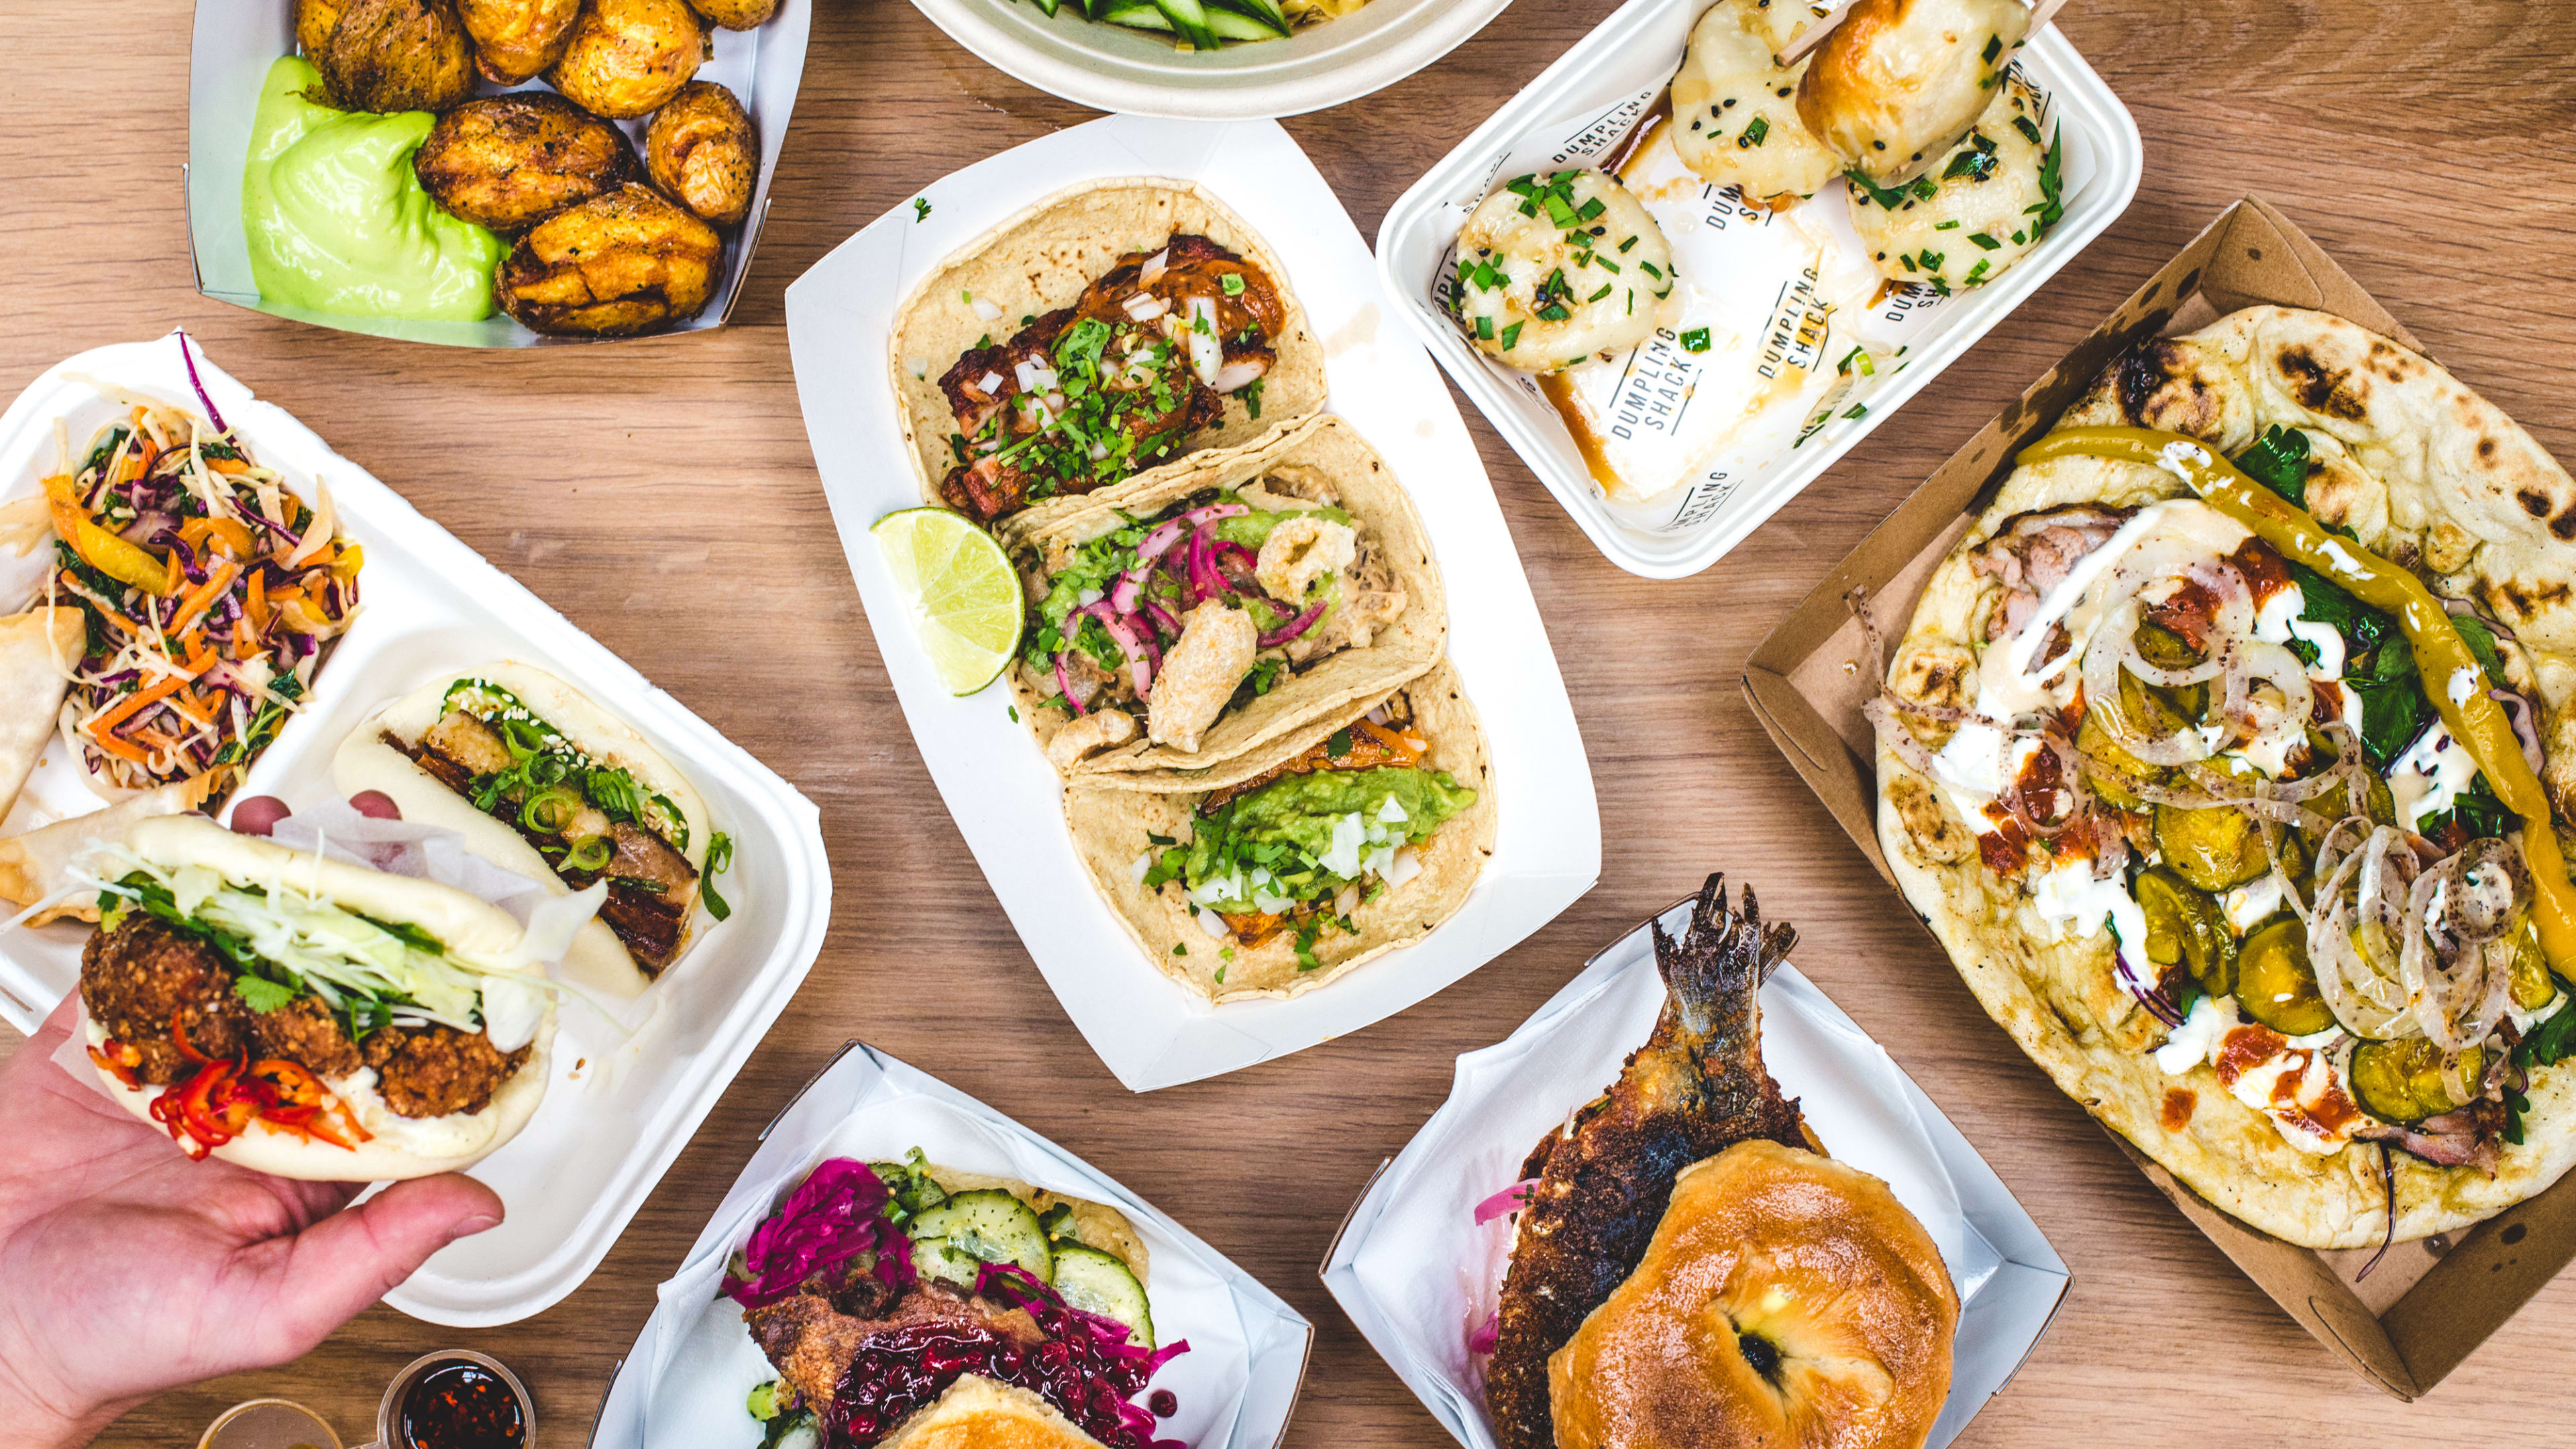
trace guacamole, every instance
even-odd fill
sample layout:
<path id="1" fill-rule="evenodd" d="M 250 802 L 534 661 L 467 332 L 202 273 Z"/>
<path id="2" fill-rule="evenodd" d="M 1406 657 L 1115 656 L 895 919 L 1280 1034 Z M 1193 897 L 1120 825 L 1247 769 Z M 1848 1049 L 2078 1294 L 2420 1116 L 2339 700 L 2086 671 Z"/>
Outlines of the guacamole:
<path id="1" fill-rule="evenodd" d="M 1397 849 L 1427 839 L 1438 826 L 1475 803 L 1478 796 L 1445 773 L 1404 766 L 1381 767 L 1291 775 L 1226 803 L 1196 820 L 1190 844 L 1165 851 L 1146 878 L 1149 885 L 1180 878 L 1198 903 L 1225 914 L 1254 910 L 1280 912 L 1287 905 L 1329 898 L 1348 885 L 1387 872 Z"/>
<path id="2" fill-rule="evenodd" d="M 262 89 L 243 177 L 243 226 L 254 274 L 264 299 L 317 312 L 426 320 L 478 320 L 493 315 L 492 277 L 505 249 L 499 237 L 437 209 L 413 173 L 412 156 L 437 119 L 427 111 L 381 115 L 338 111 L 305 98 L 321 93 L 318 72 L 302 58 L 286 57 L 272 65 Z"/>

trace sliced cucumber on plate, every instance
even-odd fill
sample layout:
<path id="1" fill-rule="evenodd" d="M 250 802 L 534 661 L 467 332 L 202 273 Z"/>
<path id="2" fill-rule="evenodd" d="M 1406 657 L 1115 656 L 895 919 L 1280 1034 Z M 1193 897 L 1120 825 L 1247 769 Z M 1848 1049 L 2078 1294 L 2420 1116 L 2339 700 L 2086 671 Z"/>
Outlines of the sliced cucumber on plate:
<path id="1" fill-rule="evenodd" d="M 1278 0 L 1074 0 L 1074 9 L 1091 21 L 1175 35 L 1196 49 L 1213 50 L 1228 41 L 1265 41 L 1289 36 L 1293 29 Z M 1064 0 L 1031 0 L 1044 15 L 1052 17 L 1061 9 Z"/>
<path id="2" fill-rule="evenodd" d="M 914 1242 L 914 1267 L 920 1275 L 973 1287 L 981 1263 L 1014 1264 L 1043 1282 L 1053 1282 L 1056 1256 L 1035 1212 L 1013 1194 L 993 1188 L 951 1194 L 945 1201 L 914 1216 L 907 1230 Z"/>
<path id="3" fill-rule="evenodd" d="M 1125 1263 L 1111 1253 L 1070 1242 L 1061 1242 L 1054 1248 L 1055 1290 L 1071 1307 L 1116 1320 L 1128 1326 L 1139 1345 L 1151 1349 L 1156 1343 L 1146 1292 Z"/>

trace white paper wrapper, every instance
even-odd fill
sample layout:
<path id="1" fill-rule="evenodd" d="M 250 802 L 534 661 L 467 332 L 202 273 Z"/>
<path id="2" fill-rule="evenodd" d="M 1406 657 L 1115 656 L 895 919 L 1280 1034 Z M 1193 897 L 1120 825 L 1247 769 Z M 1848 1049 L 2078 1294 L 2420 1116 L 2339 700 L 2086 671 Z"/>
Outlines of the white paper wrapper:
<path id="1" fill-rule="evenodd" d="M 1179 1413 L 1158 1431 L 1198 1449 L 1270 1449 L 1281 1439 L 1302 1378 L 1312 1327 L 1275 1295 L 1186 1229 L 1086 1163 L 985 1105 L 903 1063 L 855 1042 L 778 1117 L 680 1268 L 658 1291 L 659 1303 L 605 1395 L 591 1442 L 657 1449 L 692 1449 L 757 1442 L 744 1402 L 750 1388 L 777 1376 L 743 1327 L 739 1307 L 717 1295 L 727 1258 L 815 1165 L 830 1156 L 891 1160 L 918 1145 L 935 1164 L 1005 1177 L 1119 1208 L 1145 1239 L 1149 1256 L 1148 1293 L 1160 1341 L 1188 1340 L 1191 1350 L 1165 1363 L 1152 1382 L 1179 1397 Z"/>
<path id="2" fill-rule="evenodd" d="M 1481 1358 L 1468 1352 L 1468 1337 L 1495 1312 L 1513 1237 L 1509 1216 L 1474 1226 L 1475 1206 L 1512 1183 L 1539 1138 L 1615 1081 L 1626 1056 L 1646 1040 L 1665 999 L 1648 932 L 1643 925 L 1609 949 L 1501 1044 L 1459 1057 L 1453 1094 L 1356 1203 L 1322 1270 L 1323 1280 L 1372 1344 L 1457 1439 L 1471 1449 L 1493 1449 L 1494 1437 L 1482 1401 Z M 2054 1311 L 2068 1281 L 2064 1265 L 1983 1162 L 1875 1042 L 1792 967 L 1783 965 L 1761 991 L 1764 1063 L 1832 1156 L 1885 1180 L 1938 1244 L 1963 1301 L 1951 1397 L 1929 1442 L 1934 1449 L 1949 1442 L 2020 1363 Z M 1688 925 L 1687 900 L 1660 917 L 1676 936 Z"/>
<path id="3" fill-rule="evenodd" d="M 2123 211 L 2141 175 L 2144 154 L 2126 110 L 2053 28 L 2030 40 L 2016 68 L 2048 102 L 2047 130 L 2062 135 L 2064 216 L 2043 242 L 1988 285 L 1945 299 L 1914 289 L 1879 298 L 1879 276 L 1852 228 L 1842 181 L 1777 216 L 1744 207 L 1734 188 L 1711 186 L 1682 165 L 1663 136 L 1641 153 L 1629 179 L 1673 246 L 1683 314 L 1629 356 L 1576 369 L 1572 378 L 1606 456 L 1629 486 L 1606 496 L 1561 416 L 1534 379 L 1475 352 L 1446 313 L 1458 230 L 1472 208 L 1508 177 L 1606 162 L 1648 117 L 1677 68 L 1704 0 L 1630 0 L 1438 164 L 1392 206 L 1379 235 L 1379 260 L 1409 322 L 1455 379 L 1614 563 L 1654 578 L 1687 575 L 1711 564 L 2021 302 Z M 1873 355 L 1874 374 L 1838 370 L 1856 345 Z M 1680 334 L 1706 326 L 1710 351 L 1683 351 Z"/>
<path id="4" fill-rule="evenodd" d="M 453 670 L 500 656 L 529 661 L 571 682 L 684 768 L 738 848 L 720 889 L 737 907 L 730 921 L 706 926 L 685 957 L 633 1003 L 601 1002 L 620 1023 L 568 1002 L 554 1048 L 557 1074 L 528 1128 L 473 1170 L 509 1207 L 504 1225 L 446 1247 L 386 1299 L 411 1315 L 459 1327 L 509 1322 L 539 1311 L 573 1291 L 598 1263 L 811 967 L 830 919 L 830 874 L 815 808 L 784 781 L 280 409 L 259 399 L 197 351 L 196 367 L 225 422 L 304 499 L 327 482 L 343 534 L 364 548 L 363 607 L 316 674 L 313 687 L 235 796 L 268 794 L 313 811 L 332 812 L 331 757 L 341 738 L 384 703 Z M 121 411 L 98 384 L 198 410 L 177 336 L 85 351 L 36 378 L 0 418 L 0 508 L 37 492 L 39 478 L 57 468 L 56 419 L 77 448 Z M 0 932 L 0 1017 L 29 1033 L 76 984 L 87 926 L 67 921 Z M 58 744 L 48 750 L 0 829 L 11 834 L 102 808 L 77 761 Z"/>
<path id="5" fill-rule="evenodd" d="M 819 471 L 877 644 L 933 781 L 1031 956 L 1087 1041 L 1126 1086 L 1139 1091 L 1224 1073 L 1355 1031 L 1419 1001 L 1507 950 L 1586 892 L 1599 873 L 1599 820 L 1587 760 L 1543 626 L 1473 443 L 1422 347 L 1387 320 L 1394 309 L 1360 237 L 1312 164 L 1276 123 L 1175 123 L 1120 116 L 1059 132 L 985 160 L 927 188 L 925 218 L 908 199 L 842 245 L 787 290 L 787 315 L 800 401 Z M 1325 350 L 1329 404 L 1378 450 L 1413 497 L 1442 570 L 1449 610 L 1448 652 L 1486 732 L 1499 811 L 1495 851 L 1461 912 L 1429 936 L 1302 997 L 1211 1006 L 1148 962 L 1086 877 L 1062 820 L 1059 783 L 998 689 L 956 699 L 933 673 L 869 528 L 887 513 L 923 503 L 887 376 L 891 318 L 916 281 L 962 246 L 1037 201 L 1087 179 L 1134 176 L 1192 179 L 1234 208 L 1273 247 Z"/>

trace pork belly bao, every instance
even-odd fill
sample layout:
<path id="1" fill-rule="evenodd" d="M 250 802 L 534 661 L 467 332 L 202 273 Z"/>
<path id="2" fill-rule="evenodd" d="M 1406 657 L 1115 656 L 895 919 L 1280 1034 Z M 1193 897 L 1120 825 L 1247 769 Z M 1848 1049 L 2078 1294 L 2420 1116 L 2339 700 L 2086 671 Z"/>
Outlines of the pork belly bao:
<path id="1" fill-rule="evenodd" d="M 928 1163 L 917 1146 L 901 1161 L 825 1160 L 754 1230 L 731 1264 L 722 1292 L 743 1306 L 746 1326 L 779 1375 L 753 1391 L 748 1408 L 765 1426 L 764 1445 L 818 1441 L 828 1449 L 967 1443 L 1131 1449 L 1182 1449 L 1153 1430 L 1179 1408 L 1168 1388 L 1138 1403 L 1159 1366 L 1188 1349 L 1185 1341 L 1158 1347 L 1145 1287 L 1149 1254 L 1132 1224 L 1116 1209 L 1009 1180 L 962 1173 Z"/>
<path id="2" fill-rule="evenodd" d="M 683 774 L 631 728 L 556 677 L 528 665 L 505 661 L 443 678 L 387 706 L 343 741 L 334 762 L 334 781 L 343 792 L 382 791 L 412 820 L 458 831 L 472 854 L 565 893 L 607 883 L 598 918 L 578 932 L 565 966 L 582 983 L 630 997 L 678 960 L 691 942 L 699 902 L 719 921 L 731 908 L 705 878 L 723 870 L 732 850 L 728 837 L 711 829 L 704 800 Z"/>
<path id="3" fill-rule="evenodd" d="M 448 886 L 309 855 L 228 831 L 199 816 L 147 819 L 90 858 L 100 886 L 101 927 L 84 949 L 80 983 L 89 1055 L 121 1105 L 165 1129 L 191 1157 L 217 1156 L 276 1176 L 369 1182 L 462 1169 L 503 1144 L 527 1122 L 543 1092 L 554 1022 L 551 989 L 522 950 L 523 929 L 506 911 Z"/>

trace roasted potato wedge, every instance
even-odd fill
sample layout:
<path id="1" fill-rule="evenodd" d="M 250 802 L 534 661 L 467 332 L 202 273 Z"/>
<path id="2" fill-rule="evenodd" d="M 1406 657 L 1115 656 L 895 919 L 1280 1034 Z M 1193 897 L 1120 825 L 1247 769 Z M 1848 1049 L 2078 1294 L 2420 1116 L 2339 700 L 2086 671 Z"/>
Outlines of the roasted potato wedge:
<path id="1" fill-rule="evenodd" d="M 759 167 L 759 142 L 753 123 L 733 93 L 717 83 L 691 81 L 655 114 L 646 131 L 645 161 L 654 183 L 697 215 L 716 225 L 734 225 L 745 219 L 752 200 Z"/>
<path id="2" fill-rule="evenodd" d="M 753 29 L 764 23 L 777 12 L 779 0 L 689 0 L 691 7 L 707 20 L 720 27 L 737 31 Z"/>
<path id="3" fill-rule="evenodd" d="M 714 228 L 644 184 L 630 184 L 544 219 L 521 239 L 495 275 L 495 301 L 505 312 L 533 330 L 558 336 L 628 336 L 698 315 L 712 297 L 722 264 L 723 242 Z"/>
<path id="4" fill-rule="evenodd" d="M 589 0 L 547 78 L 558 90 L 597 115 L 620 119 L 642 116 L 661 106 L 691 79 L 706 54 L 708 39 L 704 24 L 683 0 Z"/>
<path id="5" fill-rule="evenodd" d="M 643 174 L 630 142 L 618 127 L 549 92 L 530 91 L 473 100 L 446 112 L 414 153 L 415 174 L 435 202 L 452 215 L 499 233 L 515 235 L 561 209 L 613 190 Z"/>
<path id="6" fill-rule="evenodd" d="M 294 10 L 294 29 L 298 48 L 306 57 L 317 60 L 339 23 L 347 0 L 297 0 Z"/>
<path id="7" fill-rule="evenodd" d="M 318 52 L 310 55 L 335 103 L 347 109 L 378 113 L 419 110 L 444 111 L 474 96 L 476 83 L 471 43 L 451 0 L 349 0 Z"/>
<path id="8" fill-rule="evenodd" d="M 484 77 L 499 85 L 516 86 L 538 75 L 560 57 L 581 8 L 582 0 L 456 0 L 459 13 L 476 49 L 477 65 Z"/>

